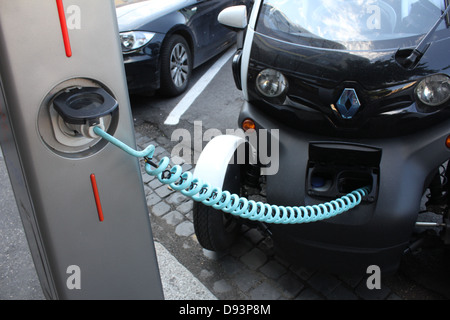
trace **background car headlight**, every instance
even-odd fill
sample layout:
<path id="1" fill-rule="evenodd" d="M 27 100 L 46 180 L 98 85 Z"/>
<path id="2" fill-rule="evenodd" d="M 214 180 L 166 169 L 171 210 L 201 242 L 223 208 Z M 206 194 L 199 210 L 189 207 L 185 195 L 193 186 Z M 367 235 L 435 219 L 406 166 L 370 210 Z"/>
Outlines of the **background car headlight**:
<path id="1" fill-rule="evenodd" d="M 271 69 L 265 69 L 259 73 L 256 79 L 256 86 L 260 93 L 267 97 L 274 98 L 279 96 L 285 92 L 287 88 L 287 81 L 284 75 L 278 71 Z"/>
<path id="2" fill-rule="evenodd" d="M 427 77 L 418 83 L 416 90 L 416 94 L 419 100 L 423 103 L 430 106 L 437 106 L 442 104 L 449 100 L 450 96 L 450 79 L 447 75 L 439 74 Z"/>
<path id="3" fill-rule="evenodd" d="M 140 48 L 145 45 L 152 39 L 155 34 L 150 32 L 136 31 L 132 31 L 128 32 L 121 32 L 120 34 L 120 38 L 122 46 L 122 51 L 125 52 L 129 52 Z"/>

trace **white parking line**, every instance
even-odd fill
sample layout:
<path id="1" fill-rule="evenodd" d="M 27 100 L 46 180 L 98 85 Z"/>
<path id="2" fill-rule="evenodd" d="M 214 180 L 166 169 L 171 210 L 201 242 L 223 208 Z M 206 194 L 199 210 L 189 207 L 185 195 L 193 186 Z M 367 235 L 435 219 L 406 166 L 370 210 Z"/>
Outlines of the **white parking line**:
<path id="1" fill-rule="evenodd" d="M 220 70 L 225 63 L 230 59 L 236 49 L 233 47 L 221 56 L 214 64 L 196 83 L 185 95 L 182 100 L 178 103 L 168 116 L 164 123 L 164 124 L 169 125 L 175 125 L 179 123 L 180 118 L 189 108 L 192 104 L 203 91 L 215 76 Z"/>

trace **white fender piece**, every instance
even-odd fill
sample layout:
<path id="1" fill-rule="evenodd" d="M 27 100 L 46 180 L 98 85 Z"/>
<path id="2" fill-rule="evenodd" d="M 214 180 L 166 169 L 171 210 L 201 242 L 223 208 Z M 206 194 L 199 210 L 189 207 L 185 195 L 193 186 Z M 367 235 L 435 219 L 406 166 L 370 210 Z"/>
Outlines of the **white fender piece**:
<path id="1" fill-rule="evenodd" d="M 214 138 L 208 143 L 200 155 L 195 168 L 193 176 L 200 179 L 205 183 L 209 183 L 213 187 L 217 187 L 222 188 L 227 167 L 234 153 L 241 145 L 245 143 L 245 139 L 241 137 L 232 135 L 222 135 Z"/>

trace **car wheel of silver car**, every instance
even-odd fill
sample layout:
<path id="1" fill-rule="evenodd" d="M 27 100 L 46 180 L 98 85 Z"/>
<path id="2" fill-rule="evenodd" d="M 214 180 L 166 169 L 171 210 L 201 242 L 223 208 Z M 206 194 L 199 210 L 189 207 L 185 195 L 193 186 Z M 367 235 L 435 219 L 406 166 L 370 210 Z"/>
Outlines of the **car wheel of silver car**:
<path id="1" fill-rule="evenodd" d="M 185 91 L 190 81 L 192 68 L 192 58 L 189 46 L 185 39 L 179 35 L 172 35 L 167 41 L 163 47 L 161 53 L 161 86 L 160 91 L 164 94 L 171 96 L 179 95 Z"/>

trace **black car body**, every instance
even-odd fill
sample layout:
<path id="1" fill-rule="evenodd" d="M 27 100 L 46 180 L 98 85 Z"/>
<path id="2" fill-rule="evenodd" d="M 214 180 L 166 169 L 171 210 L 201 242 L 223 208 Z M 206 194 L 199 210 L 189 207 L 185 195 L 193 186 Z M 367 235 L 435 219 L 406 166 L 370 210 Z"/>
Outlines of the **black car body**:
<path id="1" fill-rule="evenodd" d="M 437 19 L 441 11 L 429 1 L 417 1 L 411 10 L 410 15 L 401 22 L 397 22 L 399 28 L 391 38 L 384 34 L 392 31 L 380 30 L 379 34 L 365 40 L 356 39 L 366 37 L 365 32 L 370 36 L 369 29 L 350 30 L 361 34 L 346 35 L 348 41 L 324 38 L 301 30 L 294 36 L 280 30 L 289 26 L 292 22 L 283 19 L 281 12 L 270 12 L 271 19 L 277 19 L 280 29 L 267 27 L 263 21 L 259 21 L 251 50 L 250 64 L 247 77 L 249 100 L 273 112 L 274 106 L 284 112 L 275 112 L 274 117 L 288 119 L 294 126 L 306 131 L 336 137 L 380 138 L 410 133 L 426 128 L 448 117 L 448 102 L 435 107 L 428 106 L 418 100 L 415 93 L 416 86 L 421 79 L 434 74 L 450 74 L 448 68 L 450 61 L 449 29 L 441 26 L 433 36 L 433 43 L 415 68 L 406 68 L 401 65 L 401 58 L 397 57 L 415 46 Z M 261 95 L 255 87 L 255 81 L 259 71 L 271 65 L 284 73 L 290 83 L 285 102 L 279 103 Z M 338 107 L 338 101 L 345 88 L 355 88 L 361 106 L 353 116 L 347 118 Z M 326 17 L 339 10 L 338 4 L 326 6 L 319 1 L 314 8 L 309 8 L 314 14 Z M 393 19 L 387 8 L 401 5 L 401 1 L 372 1 L 373 5 L 380 3 L 382 19 Z M 345 28 L 336 29 L 339 22 L 331 22 L 324 19 L 314 27 L 318 30 L 332 23 L 337 36 Z M 382 21 L 381 26 L 394 29 L 389 21 Z M 264 8 L 265 12 L 275 10 L 266 4 Z M 357 2 L 349 1 L 347 9 Z M 292 116 L 284 118 L 285 112 L 290 112 Z M 338 16 L 345 17 L 345 11 Z M 353 11 L 364 10 L 357 8 Z"/>
<path id="2" fill-rule="evenodd" d="M 253 118 L 260 128 L 272 129 L 280 128 L 280 169 L 277 174 L 267 177 L 268 202 L 287 205 L 315 204 L 330 200 L 355 188 L 369 185 L 372 191 L 358 208 L 348 213 L 323 222 L 296 226 L 270 226 L 273 236 L 280 248 L 292 256 L 337 270 L 349 270 L 353 267 L 362 270 L 375 263 L 385 272 L 396 270 L 402 255 L 410 242 L 424 192 L 436 176 L 437 169 L 450 158 L 450 151 L 445 142 L 450 132 L 450 32 L 448 16 L 429 37 L 425 53 L 413 62 L 404 61 L 438 19 L 448 2 L 443 1 L 365 1 L 365 6 L 359 6 L 357 1 L 338 2 L 316 1 L 295 1 L 288 4 L 267 0 L 262 3 L 249 55 L 248 71 L 244 79 L 248 97 L 239 119 Z M 268 68 L 276 69 L 284 75 L 288 84 L 285 92 L 279 97 L 265 97 L 256 87 L 256 79 L 261 71 Z M 434 79 L 439 80 L 447 95 L 436 105 L 419 97 L 419 87 Z M 289 19 L 296 16 L 291 8 L 302 5 L 302 18 L 295 22 Z M 370 29 L 369 20 L 374 13 L 378 13 L 378 29 Z M 325 183 L 316 184 L 317 178 L 330 183 L 328 188 Z M 407 2 L 409 6 L 407 11 L 400 7 Z"/>
<path id="3" fill-rule="evenodd" d="M 146 1 L 133 1 L 129 4 L 116 7 L 119 30 L 121 34 L 122 47 L 128 86 L 131 93 L 144 92 L 152 92 L 162 87 L 163 91 L 171 95 L 179 94 L 185 90 L 189 79 L 191 70 L 213 57 L 234 43 L 235 39 L 235 33 L 217 22 L 217 17 L 222 8 L 243 2 L 236 0 L 150 0 Z M 184 66 L 180 58 L 178 65 L 172 64 L 184 76 L 179 86 L 171 85 L 169 72 L 171 67 L 167 60 L 171 58 L 171 51 L 177 43 L 181 43 L 180 50 L 184 50 Z M 130 32 L 143 32 L 151 36 L 150 40 L 144 38 L 142 44 L 135 48 L 127 48 Z"/>
<path id="4" fill-rule="evenodd" d="M 449 227 L 450 171 L 447 164 L 450 157 L 450 17 L 442 15 L 449 4 L 448 0 L 357 1 L 257 0 L 245 33 L 244 45 L 235 55 L 233 68 L 237 87 L 242 89 L 245 99 L 239 118 L 239 124 L 250 119 L 255 125 L 256 133 L 262 129 L 279 132 L 275 138 L 279 152 L 279 171 L 266 177 L 267 203 L 286 206 L 314 205 L 333 200 L 359 187 L 368 186 L 371 190 L 359 206 L 344 214 L 319 222 L 296 225 L 267 224 L 277 249 L 302 264 L 310 264 L 337 272 L 353 270 L 365 272 L 367 267 L 374 264 L 387 273 L 396 270 L 416 231 L 424 193 L 430 191 L 426 209 L 441 208 L 435 211 L 444 217 L 443 241 L 450 244 Z"/>

